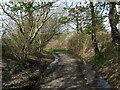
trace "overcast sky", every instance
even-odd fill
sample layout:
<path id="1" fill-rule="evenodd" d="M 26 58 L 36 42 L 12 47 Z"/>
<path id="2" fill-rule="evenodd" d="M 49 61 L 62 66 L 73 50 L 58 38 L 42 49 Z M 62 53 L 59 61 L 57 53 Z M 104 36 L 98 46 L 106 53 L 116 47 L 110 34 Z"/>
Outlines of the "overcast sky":
<path id="1" fill-rule="evenodd" d="M 80 0 L 60 0 L 56 2 L 55 5 L 60 5 L 61 6 L 65 5 L 65 2 L 67 2 L 67 4 L 69 7 L 72 3 L 73 1 L 75 6 L 75 4 L 78 4 L 78 2 L 82 1 Z M 107 23 L 106 21 L 105 25 L 108 30 L 110 30 L 109 23 L 108 17 L 107 19 L 106 17 Z M 120 0 L 92 0 L 95 1 L 120 1 Z M 1 31 L 1 25 L 2 27 L 1 23 L 2 25 L 1 21 L 1 14 L 0 16 L 0 31 Z M 9 2 L 10 0 L 4 0 L 0 0 L 0 2 L 4 1 L 5 2 Z M 49 2 L 53 1 L 57 1 L 55 0 L 43 0 Z M 21 0 L 12 0 L 10 1 L 23 1 Z M 0 8 L 0 15 L 1 13 L 2 15 L 2 10 Z M 86 0 L 88 2 L 89 4 L 89 0 Z M 27 1 L 32 1 L 30 0 L 26 0 Z M 35 1 L 39 1 L 41 0 L 37 0 Z M 24 2 L 25 0 L 23 0 Z M 83 0 L 81 0 L 83 1 L 85 0 Z M 83 3 L 82 2 L 82 4 L 83 4 Z M 85 5 L 85 4 L 84 3 L 84 5 Z M 119 25 L 120 27 L 120 24 Z M 0 32 L 0 33 L 1 33 L 1 32 Z"/>

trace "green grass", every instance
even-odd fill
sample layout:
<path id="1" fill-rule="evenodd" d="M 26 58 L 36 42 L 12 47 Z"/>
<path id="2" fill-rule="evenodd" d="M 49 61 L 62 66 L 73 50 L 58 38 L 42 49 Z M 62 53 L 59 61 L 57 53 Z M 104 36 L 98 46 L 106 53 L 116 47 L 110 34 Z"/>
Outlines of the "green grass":
<path id="1" fill-rule="evenodd" d="M 106 44 L 104 50 L 100 52 L 100 55 L 95 55 L 91 57 L 91 59 L 92 63 L 93 63 L 101 67 L 102 66 L 105 64 L 106 64 L 111 60 L 115 59 L 117 56 L 118 51 L 117 50 L 114 45 L 110 42 L 109 42 L 107 43 Z"/>
<path id="2" fill-rule="evenodd" d="M 47 48 L 49 49 L 44 49 L 44 52 L 47 53 L 58 52 L 62 52 L 67 50 L 63 48 Z"/>

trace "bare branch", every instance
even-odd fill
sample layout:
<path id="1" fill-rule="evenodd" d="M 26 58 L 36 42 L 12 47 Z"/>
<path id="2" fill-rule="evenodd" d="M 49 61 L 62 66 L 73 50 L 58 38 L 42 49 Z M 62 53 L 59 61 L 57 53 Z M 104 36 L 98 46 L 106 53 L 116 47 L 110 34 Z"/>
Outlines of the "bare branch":
<path id="1" fill-rule="evenodd" d="M 22 34 L 24 35 L 24 33 L 21 26 L 17 20 L 11 15 L 7 12 L 8 11 L 4 9 L 6 8 L 2 7 L 4 6 L 0 4 L 1 7 L 4 13 L 14 21 L 19 27 Z"/>

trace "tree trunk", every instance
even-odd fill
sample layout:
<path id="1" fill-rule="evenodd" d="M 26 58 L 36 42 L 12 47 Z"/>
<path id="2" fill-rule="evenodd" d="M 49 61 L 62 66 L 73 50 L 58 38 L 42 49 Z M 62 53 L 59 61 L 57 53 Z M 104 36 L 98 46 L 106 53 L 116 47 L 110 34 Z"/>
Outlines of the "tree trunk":
<path id="1" fill-rule="evenodd" d="M 111 31 L 112 43 L 114 44 L 118 51 L 118 59 L 120 59 L 120 55 L 119 57 L 120 53 L 120 34 L 116 26 L 117 26 L 117 25 L 119 21 L 119 16 L 117 15 L 116 4 L 111 2 L 110 5 L 109 18 L 110 25 L 111 27 Z"/>
<path id="2" fill-rule="evenodd" d="M 114 45 L 119 45 L 120 43 L 120 37 L 119 32 L 116 26 L 117 26 L 119 19 L 119 17 L 118 17 L 115 4 L 110 3 L 110 7 L 109 16 L 109 20 L 111 28 L 111 31 L 112 41 Z"/>
<path id="3" fill-rule="evenodd" d="M 99 54 L 99 50 L 98 45 L 96 38 L 96 31 L 94 30 L 93 29 L 91 34 L 92 42 L 95 54 Z M 95 14 L 94 9 L 93 2 L 90 2 L 91 13 L 92 19 L 92 26 L 95 27 L 96 25 L 95 18 Z"/>

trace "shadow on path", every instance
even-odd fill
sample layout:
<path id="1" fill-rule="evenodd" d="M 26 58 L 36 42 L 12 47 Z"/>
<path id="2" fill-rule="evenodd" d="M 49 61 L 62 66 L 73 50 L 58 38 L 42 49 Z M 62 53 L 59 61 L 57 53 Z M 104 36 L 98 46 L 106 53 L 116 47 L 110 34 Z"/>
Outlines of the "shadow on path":
<path id="1" fill-rule="evenodd" d="M 84 79 L 83 80 L 82 69 L 81 71 L 82 67 L 82 62 L 79 61 L 81 60 L 78 60 L 69 56 L 70 55 L 64 54 L 59 54 L 60 58 L 61 58 L 58 66 L 56 70 L 45 78 L 44 82 L 41 86 L 41 90 L 94 90 L 92 89 L 86 85 Z"/>

